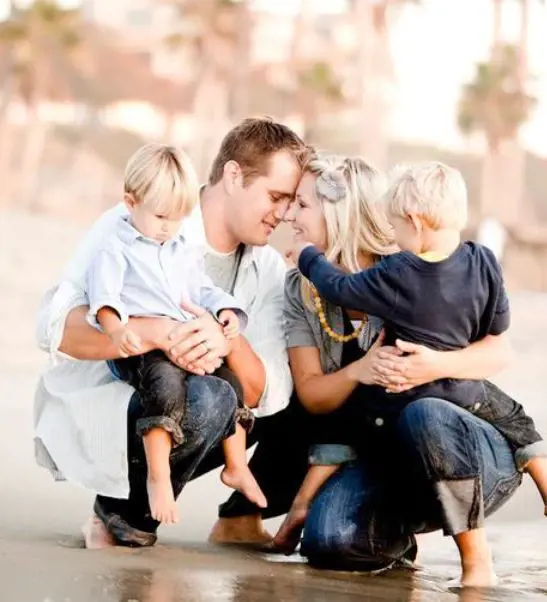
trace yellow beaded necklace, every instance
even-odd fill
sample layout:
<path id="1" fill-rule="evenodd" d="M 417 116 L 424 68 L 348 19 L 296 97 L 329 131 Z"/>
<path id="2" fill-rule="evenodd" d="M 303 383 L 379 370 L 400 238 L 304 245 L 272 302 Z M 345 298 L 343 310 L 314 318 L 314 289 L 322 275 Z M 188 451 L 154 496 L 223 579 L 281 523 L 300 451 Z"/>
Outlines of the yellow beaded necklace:
<path id="1" fill-rule="evenodd" d="M 353 339 L 358 338 L 368 322 L 368 316 L 365 315 L 360 325 L 349 335 L 342 335 L 335 332 L 330 326 L 327 321 L 322 301 L 316 288 L 312 285 L 311 289 L 315 308 L 318 315 L 321 326 L 325 333 L 331 338 L 337 342 L 341 343 L 345 343 Z"/>

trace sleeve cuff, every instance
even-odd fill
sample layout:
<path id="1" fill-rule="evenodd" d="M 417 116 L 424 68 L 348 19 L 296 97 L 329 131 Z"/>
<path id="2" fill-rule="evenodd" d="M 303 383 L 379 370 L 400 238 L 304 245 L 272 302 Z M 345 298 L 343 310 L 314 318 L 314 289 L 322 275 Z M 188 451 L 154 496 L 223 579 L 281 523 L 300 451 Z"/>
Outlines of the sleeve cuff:
<path id="1" fill-rule="evenodd" d="M 311 245 L 304 248 L 299 257 L 298 263 L 298 267 L 300 271 L 305 277 L 309 276 L 311 265 L 315 260 L 319 256 L 323 255 L 315 246 Z"/>
<path id="2" fill-rule="evenodd" d="M 327 466 L 338 465 L 352 461 L 357 460 L 357 455 L 354 449 L 348 445 L 340 444 L 319 444 L 311 446 L 309 456 L 309 465 L 320 465 Z"/>
<path id="3" fill-rule="evenodd" d="M 541 440 L 534 443 L 518 449 L 515 454 L 515 462 L 519 472 L 524 472 L 530 461 L 536 458 L 543 458 L 547 457 L 547 441 Z"/>
<path id="4" fill-rule="evenodd" d="M 248 324 L 248 317 L 247 313 L 238 307 L 222 307 L 215 311 L 214 312 L 214 316 L 219 322 L 219 314 L 224 310 L 230 310 L 234 312 L 239 319 L 240 329 L 239 329 L 242 334 L 246 328 Z"/>
<path id="5" fill-rule="evenodd" d="M 105 307 L 109 307 L 118 313 L 121 321 L 124 325 L 128 323 L 129 315 L 128 317 L 127 312 L 119 300 L 114 300 L 105 298 L 94 302 L 90 307 L 86 317 L 88 323 L 96 329 L 103 330 L 97 320 L 97 314 L 99 310 Z"/>

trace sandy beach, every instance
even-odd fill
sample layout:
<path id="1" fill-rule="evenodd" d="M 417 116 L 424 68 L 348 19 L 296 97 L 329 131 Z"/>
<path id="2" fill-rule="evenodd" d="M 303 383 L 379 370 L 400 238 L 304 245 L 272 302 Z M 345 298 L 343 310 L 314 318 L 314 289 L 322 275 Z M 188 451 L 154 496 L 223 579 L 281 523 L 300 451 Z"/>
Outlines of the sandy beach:
<path id="1" fill-rule="evenodd" d="M 36 308 L 43 291 L 54 282 L 83 231 L 82 227 L 41 216 L 0 212 L 0 394 L 2 413 L 0 424 L 1 483 L 0 500 L 0 602 L 137 601 L 165 602 L 222 600 L 231 601 L 369 601 L 530 600 L 547 598 L 547 519 L 542 517 L 542 505 L 529 480 L 489 524 L 496 565 L 502 586 L 484 594 L 449 589 L 448 580 L 458 575 L 457 555 L 452 541 L 434 533 L 421 541 L 420 564 L 425 568 L 417 572 L 399 571 L 376 577 L 309 570 L 301 557 L 281 558 L 244 550 L 222 549 L 204 543 L 218 506 L 229 491 L 220 484 L 217 474 L 210 474 L 191 485 L 182 496 L 180 506 L 181 524 L 160 532 L 161 545 L 147 550 L 119 549 L 89 552 L 83 549 L 78 529 L 91 510 L 92 494 L 69 483 L 55 484 L 48 473 L 34 465 L 32 438 L 32 408 L 35 383 L 47 357 L 34 346 L 34 324 Z M 542 432 L 547 433 L 547 412 L 543 377 L 547 364 L 547 295 L 520 292 L 512 294 L 513 320 L 511 335 L 518 356 L 513 366 L 495 380 L 526 406 Z"/>

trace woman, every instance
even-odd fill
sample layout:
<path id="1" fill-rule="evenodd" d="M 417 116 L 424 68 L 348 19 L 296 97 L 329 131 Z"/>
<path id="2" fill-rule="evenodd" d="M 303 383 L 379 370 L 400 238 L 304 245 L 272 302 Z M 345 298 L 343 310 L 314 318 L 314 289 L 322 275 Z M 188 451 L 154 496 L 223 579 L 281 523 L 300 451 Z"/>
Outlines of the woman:
<path id="1" fill-rule="evenodd" d="M 349 443 L 358 451 L 358 461 L 350 461 L 327 482 L 312 504 L 305 520 L 302 550 L 312 564 L 331 568 L 372 569 L 385 567 L 402 558 L 415 556 L 415 534 L 441 528 L 454 537 L 462 558 L 462 583 L 468 585 L 491 585 L 496 581 L 483 528 L 484 517 L 498 509 L 518 487 L 521 479 L 508 444 L 495 428 L 463 409 L 439 399 L 422 399 L 402 409 L 390 405 L 374 406 L 367 402 L 367 385 L 382 384 L 385 377 L 374 370 L 376 356 L 391 354 L 393 366 L 404 359 L 398 351 L 371 344 L 382 326 L 373 319 L 325 304 L 294 269 L 288 274 L 286 284 L 286 324 L 290 360 L 296 391 L 303 406 L 312 414 L 329 414 L 328 420 L 318 421 L 317 442 L 328 442 L 329 437 Z M 359 158 L 328 158 L 314 160 L 307 166 L 297 191 L 297 205 L 291 217 L 295 234 L 323 249 L 327 257 L 351 272 L 368 267 L 381 256 L 394 250 L 389 227 L 375 203 L 385 186 L 381 175 Z M 453 370 L 439 371 L 433 378 L 485 378 L 504 366 L 504 342 L 498 338 L 479 342 L 462 351 L 444 352 L 417 350 L 439 358 L 439 365 L 454 363 Z M 336 187 L 340 179 L 332 176 L 333 169 L 342 172 L 346 184 L 342 195 Z M 484 361 L 486 345 L 491 349 L 490 361 Z M 407 346 L 404 351 L 415 352 L 417 347 Z M 503 394 L 490 385 L 492 394 Z"/>

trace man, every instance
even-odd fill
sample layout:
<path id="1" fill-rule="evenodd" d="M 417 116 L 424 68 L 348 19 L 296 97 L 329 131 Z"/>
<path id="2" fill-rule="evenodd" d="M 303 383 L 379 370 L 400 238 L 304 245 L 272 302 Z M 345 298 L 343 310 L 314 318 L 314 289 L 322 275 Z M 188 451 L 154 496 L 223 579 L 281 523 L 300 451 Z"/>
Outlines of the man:
<path id="1" fill-rule="evenodd" d="M 162 349 L 176 363 L 197 374 L 211 373 L 223 359 L 241 381 L 246 405 L 255 409 L 258 420 L 253 444 L 264 430 L 260 421 L 275 426 L 274 418 L 288 406 L 292 386 L 285 347 L 282 311 L 285 267 L 283 260 L 267 243 L 268 237 L 283 218 L 293 198 L 308 148 L 288 127 L 268 119 L 247 119 L 227 134 L 214 161 L 207 186 L 202 190 L 199 210 L 186 221 L 182 233 L 188 242 L 202 248 L 206 270 L 215 284 L 236 295 L 250 317 L 245 334 L 228 343 L 213 316 L 200 311 L 193 322 L 178 324 L 162 318 L 134 318 L 131 325 L 143 342 L 143 350 Z M 93 515 L 84 530 L 87 548 L 116 544 L 153 545 L 158 524 L 150 518 L 146 492 L 146 473 L 142 445 L 135 432 L 141 406 L 131 387 L 112 379 L 104 361 L 116 357 L 116 351 L 108 336 L 90 327 L 85 320 L 87 310 L 83 284 L 88 262 L 125 210 L 120 205 L 105 213 L 87 234 L 65 272 L 60 284 L 46 294 L 40 310 L 37 331 L 40 347 L 49 352 L 52 359 L 37 388 L 35 410 L 37 460 L 57 477 L 72 480 L 97 492 Z M 219 464 L 219 445 L 233 426 L 234 400 L 226 383 L 205 377 L 188 382 L 188 414 L 182 425 L 186 441 L 171 456 L 173 489 L 177 497 L 188 480 Z M 227 505 L 226 518 L 252 513 L 252 529 L 245 532 L 245 517 L 234 528 L 240 533 L 235 539 L 265 539 L 256 510 L 247 506 L 245 498 L 234 494 Z M 234 519 L 225 518 L 221 518 L 214 531 L 215 540 L 229 540 Z M 303 472 L 294 477 L 297 486 Z M 286 497 L 289 503 L 293 493 L 292 489 Z"/>

